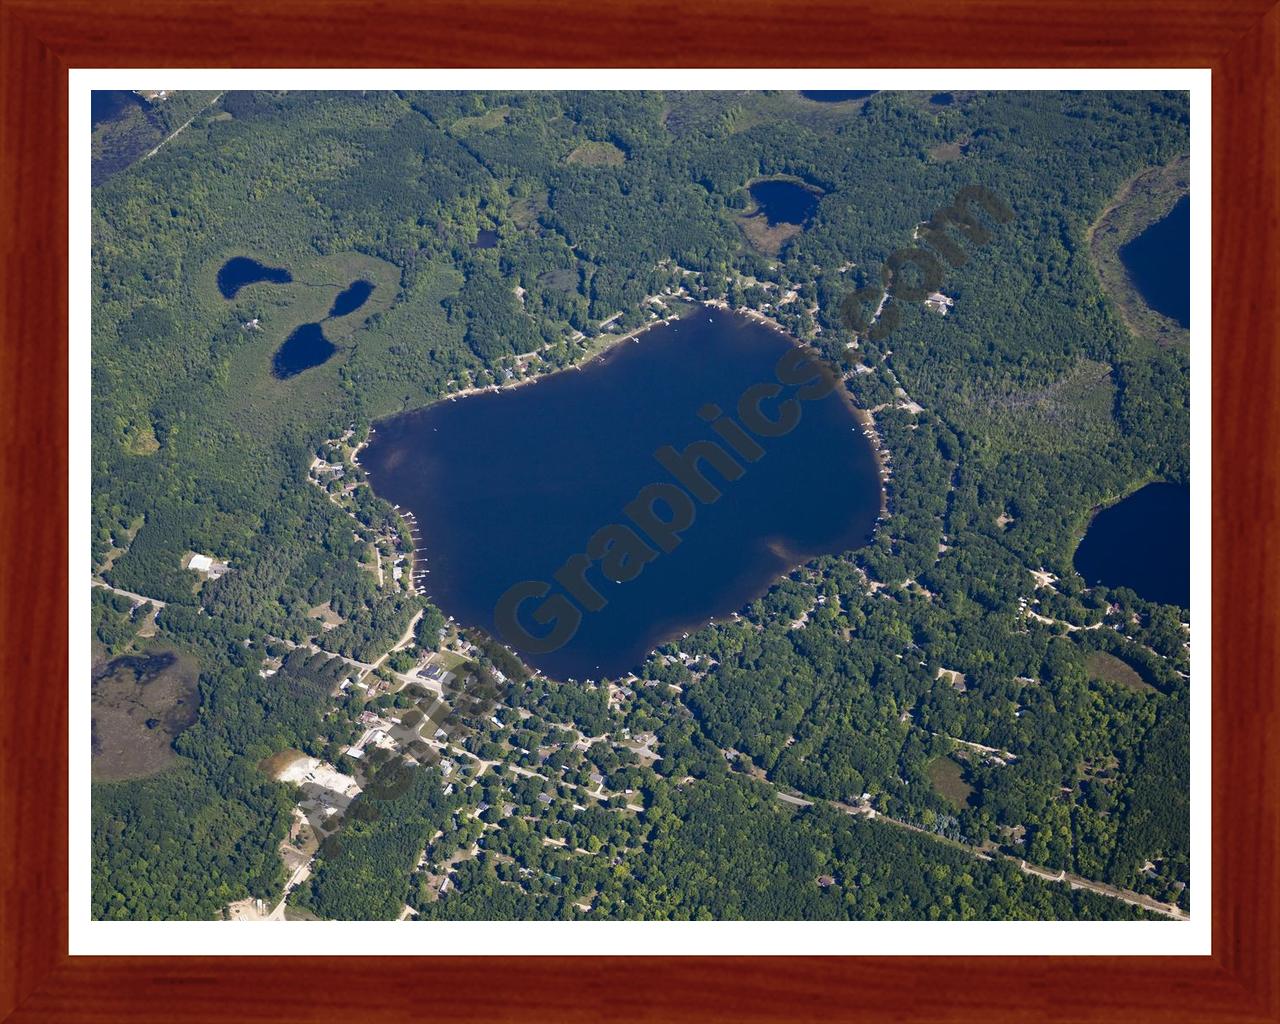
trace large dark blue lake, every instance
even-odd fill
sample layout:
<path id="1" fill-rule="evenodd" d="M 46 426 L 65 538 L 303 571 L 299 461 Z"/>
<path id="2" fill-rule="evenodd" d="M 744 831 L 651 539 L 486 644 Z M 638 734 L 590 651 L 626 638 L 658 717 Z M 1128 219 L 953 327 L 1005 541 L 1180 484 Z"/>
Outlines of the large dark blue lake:
<path id="1" fill-rule="evenodd" d="M 1091 585 L 1100 583 L 1112 588 L 1128 587 L 1148 601 L 1190 607 L 1190 488 L 1184 485 L 1156 483 L 1145 486 L 1116 504 L 1103 509 L 1094 517 L 1074 556 L 1075 569 Z"/>
<path id="2" fill-rule="evenodd" d="M 1144 232 L 1120 248 L 1119 254 L 1132 282 L 1150 307 L 1175 320 L 1184 328 L 1189 327 L 1190 301 L 1190 220 L 1189 197 L 1183 196 L 1165 217 L 1149 226 Z"/>
<path id="3" fill-rule="evenodd" d="M 780 332 L 738 315 L 703 310 L 675 324 L 655 328 L 580 369 L 561 372 L 525 386 L 443 402 L 380 422 L 361 459 L 376 493 L 415 515 L 417 544 L 425 555 L 420 583 L 433 601 L 464 624 L 488 628 L 554 679 L 613 677 L 640 665 L 654 646 L 741 608 L 792 567 L 815 556 L 857 548 L 870 540 L 881 506 L 879 466 L 843 388 L 822 382 L 815 363 Z M 664 464 L 655 453 L 671 445 Z"/>

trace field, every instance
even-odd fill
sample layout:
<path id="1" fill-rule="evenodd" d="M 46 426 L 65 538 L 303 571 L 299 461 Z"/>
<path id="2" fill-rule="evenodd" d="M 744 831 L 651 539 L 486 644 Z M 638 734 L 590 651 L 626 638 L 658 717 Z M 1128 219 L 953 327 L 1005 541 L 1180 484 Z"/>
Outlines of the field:
<path id="1" fill-rule="evenodd" d="M 932 160 L 942 163 L 958 160 L 963 157 L 969 142 L 968 138 L 962 138 L 952 142 L 939 144 L 929 150 L 929 155 Z"/>
<path id="2" fill-rule="evenodd" d="M 585 166 L 620 166 L 626 162 L 625 154 L 613 144 L 608 142 L 592 142 L 584 143 L 576 147 L 566 158 L 566 162 Z"/>
<path id="3" fill-rule="evenodd" d="M 1115 656 L 1103 651 L 1093 651 L 1088 654 L 1085 660 L 1085 666 L 1090 678 L 1112 683 L 1137 692 L 1149 693 L 1156 692 L 1155 688 L 1148 683 L 1129 665 Z"/>
<path id="4" fill-rule="evenodd" d="M 482 114 L 460 118 L 454 122 L 450 128 L 452 134 L 459 137 L 464 137 L 471 133 L 492 130 L 504 124 L 511 109 L 504 105 L 486 111 Z"/>
<path id="5" fill-rule="evenodd" d="M 197 684 L 198 667 L 194 660 L 173 650 L 158 647 L 145 650 L 143 654 L 115 659 L 95 670 L 92 701 L 92 773 L 95 781 L 115 781 L 148 777 L 174 764 L 178 758 L 171 745 L 174 739 L 197 718 L 199 707 Z"/>
<path id="6" fill-rule="evenodd" d="M 958 808 L 965 806 L 974 791 L 972 786 L 964 779 L 962 766 L 952 758 L 943 756 L 933 759 L 927 766 L 928 774 L 935 790 L 945 799 Z"/>
<path id="7" fill-rule="evenodd" d="M 465 656 L 456 652 L 448 651 L 441 651 L 434 655 L 433 660 L 445 670 L 450 671 L 456 670 L 460 666 L 466 664 L 468 660 Z"/>

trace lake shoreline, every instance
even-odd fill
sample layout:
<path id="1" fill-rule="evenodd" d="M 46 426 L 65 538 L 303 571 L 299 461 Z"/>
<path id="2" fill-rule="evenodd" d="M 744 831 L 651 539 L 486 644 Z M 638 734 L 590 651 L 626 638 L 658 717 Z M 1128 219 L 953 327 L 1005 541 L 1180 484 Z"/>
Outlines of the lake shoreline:
<path id="1" fill-rule="evenodd" d="M 1164 165 L 1144 169 L 1125 182 L 1084 233 L 1084 241 L 1104 296 L 1108 299 L 1123 324 L 1136 336 L 1163 346 L 1190 343 L 1189 329 L 1151 307 L 1134 284 L 1119 251 L 1168 215 L 1182 198 L 1189 195 L 1189 155 L 1184 153 Z"/>
<path id="2" fill-rule="evenodd" d="M 1075 540 L 1069 560 L 1074 572 L 1084 580 L 1086 587 L 1128 588 L 1145 601 L 1189 607 L 1190 483 L 1151 478 L 1139 483 L 1118 499 L 1095 506 L 1089 512 L 1083 533 Z M 1181 549 L 1180 558 L 1173 553 Z"/>
<path id="3" fill-rule="evenodd" d="M 637 339 L 651 329 L 680 321 L 682 315 L 676 314 L 651 321 L 622 335 L 615 336 L 601 348 L 574 364 L 507 383 L 461 389 L 447 393 L 420 408 L 390 414 L 372 422 L 365 440 L 352 451 L 352 464 L 359 465 L 359 455 L 373 440 L 379 423 L 408 413 L 423 412 L 445 401 L 513 390 L 594 364 L 611 356 L 627 341 Z M 880 489 L 878 518 L 871 540 L 879 532 L 880 524 L 889 518 L 888 484 L 891 476 L 890 454 L 881 437 L 872 412 L 857 405 L 841 380 L 839 395 L 860 425 L 875 455 Z M 784 336 L 789 343 L 803 350 L 812 350 L 811 345 L 759 310 L 744 306 L 733 308 L 723 299 L 685 300 L 692 309 L 702 307 L 739 315 L 769 328 Z M 418 551 L 423 545 L 419 521 L 412 511 L 393 504 L 393 513 L 414 542 L 406 567 L 413 592 L 428 596 L 425 582 L 417 569 Z M 814 559 L 806 558 L 793 564 L 775 578 L 759 593 L 744 603 L 744 607 L 765 594 L 780 581 Z M 740 614 L 740 609 L 726 615 L 712 617 L 700 625 L 686 623 L 676 629 L 703 628 L 708 625 L 731 621 Z M 376 496 L 370 480 L 365 483 Z M 669 643 L 674 636 L 662 642 Z"/>
<path id="4" fill-rule="evenodd" d="M 625 423 L 646 407 L 660 380 L 675 388 L 674 404 L 692 409 L 710 398 L 730 409 L 743 387 L 772 378 L 776 361 L 788 348 L 810 348 L 759 310 L 730 309 L 723 300 L 704 300 L 691 328 L 691 340 L 668 333 L 650 361 L 620 343 L 637 340 L 652 327 L 673 326 L 666 316 L 613 338 L 607 347 L 573 367 L 591 366 L 597 372 L 625 354 L 628 366 L 593 384 L 576 385 L 566 369 L 500 385 L 460 389 L 431 404 L 376 420 L 355 455 L 375 495 L 392 505 L 415 550 L 410 576 L 416 589 L 458 621 L 493 633 L 490 607 L 512 579 L 551 579 L 551 564 L 511 562 L 509 530 L 498 524 L 497 508 L 510 506 L 516 495 L 556 494 L 587 522 L 546 539 L 546 551 L 578 551 L 595 520 L 574 497 L 573 466 L 592 464 L 596 432 L 544 426 L 532 401 L 485 404 L 462 413 L 444 409 L 442 400 L 512 390 L 541 378 L 561 382 L 545 396 L 558 410 L 602 424 L 617 414 Z M 516 652 L 550 679 L 611 679 L 639 669 L 654 650 L 716 621 L 729 621 L 795 571 L 821 557 L 843 557 L 871 542 L 881 525 L 886 501 L 887 466 L 868 414 L 856 406 L 841 379 L 834 403 L 823 402 L 799 421 L 821 444 L 788 440 L 789 457 L 767 461 L 749 475 L 728 519 L 721 518 L 715 535 L 701 534 L 693 547 L 682 546 L 680 572 L 705 582 L 704 590 L 673 596 L 667 569 L 632 597 L 615 591 L 607 618 L 588 617 L 592 628 L 551 659 L 515 647 Z M 642 483 L 651 448 L 687 432 L 682 414 L 669 424 L 644 413 L 646 436 L 624 442 L 608 481 L 619 494 L 600 508 L 598 528 L 618 516 L 614 505 Z M 799 451 L 803 460 L 818 460 L 812 500 L 793 481 Z M 559 463 L 529 458 L 524 449 L 558 451 Z M 463 454 L 471 444 L 488 453 L 480 468 Z M 422 531 L 429 526 L 434 542 L 428 571 Z M 549 450 L 538 429 L 564 431 Z M 554 505 L 543 506 L 544 524 L 560 519 Z M 647 644 L 632 660 L 623 662 L 633 641 Z M 452 492 L 481 496 L 459 505 Z M 374 439 L 386 443 L 371 457 L 366 448 Z M 471 561 L 473 551 L 491 551 L 488 560 Z M 514 464 L 503 438 L 520 451 Z M 752 539 L 763 526 L 770 544 Z M 696 608 L 702 598 L 712 603 L 707 612 Z M 537 469 L 522 469 L 520 461 L 537 463 Z M 730 313 L 722 327 L 716 313 Z M 588 396 L 584 407 L 571 396 Z M 719 368 L 734 366 L 727 379 Z"/>

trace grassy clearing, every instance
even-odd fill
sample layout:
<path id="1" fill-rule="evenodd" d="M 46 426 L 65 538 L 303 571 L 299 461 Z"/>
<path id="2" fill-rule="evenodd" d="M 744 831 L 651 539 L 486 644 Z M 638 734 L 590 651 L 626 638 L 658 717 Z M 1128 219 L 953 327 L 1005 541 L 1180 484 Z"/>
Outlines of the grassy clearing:
<path id="1" fill-rule="evenodd" d="M 576 270 L 561 268 L 547 271 L 540 275 L 537 280 L 538 285 L 542 288 L 550 290 L 570 291 L 577 288 L 579 281 L 579 276 Z"/>
<path id="2" fill-rule="evenodd" d="M 1153 693 L 1157 690 L 1144 680 L 1138 672 L 1125 662 L 1110 653 L 1099 651 L 1092 651 L 1085 657 L 1085 666 L 1090 678 L 1114 684 L 1136 692 Z"/>
<path id="3" fill-rule="evenodd" d="M 781 223 L 770 226 L 766 217 L 760 215 L 744 214 L 735 217 L 735 221 L 749 244 L 765 255 L 776 256 L 787 242 L 801 233 L 803 229 L 800 225 Z"/>
<path id="4" fill-rule="evenodd" d="M 617 147 L 611 143 L 605 142 L 590 141 L 580 145 L 566 156 L 566 163 L 584 166 L 622 166 L 626 160 L 625 154 Z"/>
<path id="5" fill-rule="evenodd" d="M 153 454 L 159 450 L 160 446 L 155 434 L 153 424 L 147 423 L 139 426 L 135 429 L 126 433 L 124 445 L 127 452 L 132 455 L 145 456 Z"/>
<path id="6" fill-rule="evenodd" d="M 964 779 L 962 766 L 951 757 L 939 756 L 930 761 L 927 767 L 929 778 L 936 792 L 946 800 L 958 808 L 965 807 L 974 791 L 973 787 Z"/>
<path id="7" fill-rule="evenodd" d="M 949 162 L 961 159 L 965 154 L 969 140 L 966 136 L 952 142 L 940 144 L 932 148 L 928 152 L 929 157 L 935 162 L 942 163 Z"/>
<path id="8" fill-rule="evenodd" d="M 346 620 L 332 609 L 328 601 L 311 608 L 308 612 L 308 617 L 320 620 L 325 627 L 334 628 L 343 624 Z"/>
<path id="9" fill-rule="evenodd" d="M 449 128 L 450 133 L 457 137 L 465 137 L 470 134 L 495 129 L 505 124 L 511 108 L 504 105 L 488 110 L 480 115 L 458 118 Z"/>

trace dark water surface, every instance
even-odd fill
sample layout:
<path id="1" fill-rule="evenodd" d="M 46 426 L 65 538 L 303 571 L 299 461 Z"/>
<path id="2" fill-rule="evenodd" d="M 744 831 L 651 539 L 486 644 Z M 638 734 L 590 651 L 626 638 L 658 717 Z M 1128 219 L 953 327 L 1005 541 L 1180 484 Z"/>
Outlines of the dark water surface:
<path id="1" fill-rule="evenodd" d="M 94 127 L 105 121 L 113 120 L 132 107 L 140 108 L 145 111 L 148 105 L 133 91 L 121 90 L 93 90 L 91 94 L 91 122 Z"/>
<path id="2" fill-rule="evenodd" d="M 784 180 L 765 180 L 756 182 L 749 186 L 749 192 L 767 219 L 770 227 L 781 223 L 804 225 L 817 208 L 819 197 L 817 193 L 795 182 Z"/>
<path id="3" fill-rule="evenodd" d="M 833 103 L 861 99 L 874 95 L 878 90 L 869 91 L 802 91 L 802 95 L 811 100 L 827 103 Z"/>
<path id="4" fill-rule="evenodd" d="M 744 317 L 704 310 L 676 324 L 655 328 L 579 370 L 566 371 L 519 388 L 446 401 L 381 422 L 361 459 L 376 493 L 417 516 L 416 545 L 426 550 L 418 578 L 431 598 L 461 623 L 489 628 L 554 678 L 601 678 L 638 666 L 654 646 L 746 605 L 795 564 L 818 555 L 861 547 L 870 538 L 881 506 L 877 460 L 843 391 L 792 401 L 801 418 L 792 431 L 774 438 L 753 434 L 763 451 L 755 461 L 739 458 L 743 473 L 730 482 L 703 461 L 697 465 L 722 496 L 704 503 L 685 496 L 694 517 L 669 553 L 657 553 L 626 583 L 605 577 L 598 562 L 586 571 L 587 582 L 606 600 L 602 610 L 582 612 L 576 632 L 560 649 L 541 654 L 495 622 L 499 598 L 519 581 L 547 581 L 548 597 L 529 600 L 520 608 L 519 623 L 529 635 L 542 636 L 559 623 L 533 621 L 540 607 L 558 596 L 577 607 L 566 584 L 556 582 L 555 572 L 607 524 L 635 525 L 624 509 L 647 484 L 675 484 L 676 477 L 655 458 L 655 451 L 669 444 L 682 453 L 694 441 L 711 440 L 730 450 L 698 413 L 714 415 L 711 402 L 741 424 L 738 400 L 751 385 L 775 383 L 778 359 L 796 351 L 786 336 Z M 791 384 L 761 407 L 771 419 L 798 390 Z M 667 505 L 655 502 L 659 518 L 671 518 Z"/>
<path id="5" fill-rule="evenodd" d="M 323 364 L 335 353 L 336 348 L 325 336 L 321 325 L 317 323 L 307 323 L 296 328 L 276 352 L 273 359 L 273 374 L 280 379 L 286 379 L 312 367 Z"/>
<path id="6" fill-rule="evenodd" d="M 329 312 L 329 317 L 341 317 L 357 310 L 366 302 L 373 291 L 375 286 L 371 282 L 359 279 L 337 296 Z"/>
<path id="7" fill-rule="evenodd" d="M 232 257 L 218 270 L 217 283 L 222 296 L 227 299 L 233 299 L 244 286 L 259 282 L 266 282 L 282 284 L 292 282 L 292 276 L 287 269 L 269 267 L 249 257 Z"/>
<path id="8" fill-rule="evenodd" d="M 477 237 L 472 246 L 477 249 L 485 249 L 492 248 L 497 245 L 499 238 L 498 232 L 491 229 L 480 229 L 478 233 Z"/>
<path id="9" fill-rule="evenodd" d="M 1102 510 L 1094 517 L 1074 556 L 1074 567 L 1090 585 L 1101 583 L 1109 587 L 1129 587 L 1145 600 L 1188 607 L 1190 596 L 1190 488 L 1184 485 L 1156 483 L 1147 485 L 1118 503 Z"/>
<path id="10" fill-rule="evenodd" d="M 1190 301 L 1190 231 L 1189 196 L 1183 196 L 1165 217 L 1149 226 L 1144 232 L 1120 248 L 1119 254 L 1134 285 L 1151 308 L 1175 320 L 1184 328 L 1189 327 Z"/>

